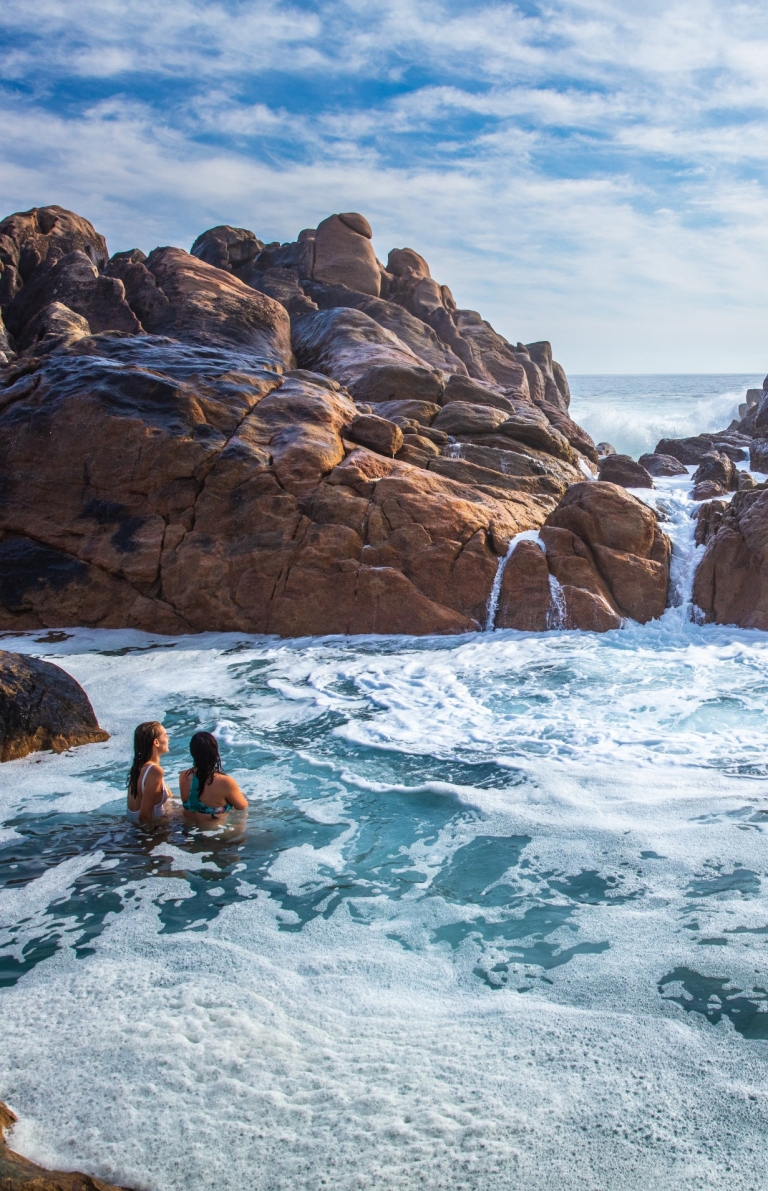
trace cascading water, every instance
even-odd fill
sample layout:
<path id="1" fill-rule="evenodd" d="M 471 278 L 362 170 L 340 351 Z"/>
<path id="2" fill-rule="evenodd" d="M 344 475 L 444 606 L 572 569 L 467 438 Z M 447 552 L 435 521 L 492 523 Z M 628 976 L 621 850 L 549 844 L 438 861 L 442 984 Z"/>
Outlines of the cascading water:
<path id="1" fill-rule="evenodd" d="M 566 604 L 562 586 L 555 576 L 550 573 L 549 578 L 549 583 L 551 598 L 551 608 L 547 615 L 547 627 L 551 630 L 563 630 L 566 625 Z"/>
<path id="2" fill-rule="evenodd" d="M 487 609 L 486 632 L 494 631 L 504 571 L 518 543 L 525 540 L 535 541 L 543 550 L 543 545 L 540 541 L 538 530 L 528 530 L 515 535 L 510 541 L 506 553 L 499 561 L 489 597 Z"/>

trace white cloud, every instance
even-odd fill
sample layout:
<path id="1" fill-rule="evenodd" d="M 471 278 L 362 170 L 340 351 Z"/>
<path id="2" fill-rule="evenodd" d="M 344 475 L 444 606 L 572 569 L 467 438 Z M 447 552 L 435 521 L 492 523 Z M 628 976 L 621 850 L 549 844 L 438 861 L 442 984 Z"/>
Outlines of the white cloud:
<path id="1" fill-rule="evenodd" d="M 288 239 L 334 210 L 362 209 L 372 221 L 378 255 L 407 243 L 419 249 L 462 304 L 478 308 L 512 339 L 551 338 L 565 365 L 575 371 L 751 371 L 766 367 L 764 272 L 768 229 L 768 9 L 729 0 L 553 0 L 531 17 L 508 2 L 469 6 L 448 0 L 324 0 L 316 4 L 171 0 L 161 8 L 147 0 L 38 0 L 33 13 L 23 0 L 7 0 L 0 18 L 8 40 L 3 75 L 22 84 L 0 106 L 0 193 L 5 211 L 56 201 L 87 214 L 108 237 L 112 249 L 175 242 L 187 246 L 202 228 L 226 221 L 251 227 L 264 239 Z"/>

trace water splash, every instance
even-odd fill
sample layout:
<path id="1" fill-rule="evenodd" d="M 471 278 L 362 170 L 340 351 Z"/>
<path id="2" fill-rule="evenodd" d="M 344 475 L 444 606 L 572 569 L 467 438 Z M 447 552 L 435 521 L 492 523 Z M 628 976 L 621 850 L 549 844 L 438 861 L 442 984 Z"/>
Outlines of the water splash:
<path id="1" fill-rule="evenodd" d="M 526 530 L 514 536 L 510 541 L 506 554 L 500 559 L 489 597 L 487 609 L 486 632 L 494 631 L 504 571 L 509 560 L 519 542 L 525 540 L 535 541 L 543 551 L 544 546 L 540 539 L 538 530 Z"/>
<path id="2" fill-rule="evenodd" d="M 561 630 L 566 628 L 566 615 L 567 611 L 564 593 L 562 586 L 555 576 L 549 573 L 549 583 L 551 599 L 551 606 L 547 616 L 547 628 L 551 630 Z"/>

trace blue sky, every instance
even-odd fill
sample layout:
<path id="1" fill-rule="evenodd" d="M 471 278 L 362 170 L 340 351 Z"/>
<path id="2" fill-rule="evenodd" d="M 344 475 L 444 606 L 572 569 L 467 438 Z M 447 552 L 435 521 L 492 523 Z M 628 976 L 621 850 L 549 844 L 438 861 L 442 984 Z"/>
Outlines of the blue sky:
<path id="1" fill-rule="evenodd" d="M 452 0 L 229 0 L 34 0 L 5 0 L 0 12 L 3 71 L 0 87 L 0 211 L 58 202 L 87 216 L 106 235 L 111 250 L 168 243 L 188 247 L 200 231 L 222 221 L 249 227 L 263 239 L 289 239 L 335 210 L 360 210 L 369 218 L 380 258 L 397 245 L 417 248 L 462 305 L 478 309 L 512 340 L 548 338 L 569 372 L 768 372 L 768 5 L 720 0 L 457 3 Z"/>

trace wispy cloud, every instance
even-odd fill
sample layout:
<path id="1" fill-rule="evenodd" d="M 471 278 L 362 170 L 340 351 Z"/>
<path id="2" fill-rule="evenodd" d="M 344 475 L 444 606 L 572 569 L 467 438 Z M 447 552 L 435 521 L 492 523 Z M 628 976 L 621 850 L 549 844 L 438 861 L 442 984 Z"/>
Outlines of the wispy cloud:
<path id="1" fill-rule="evenodd" d="M 0 94 L 0 194 L 5 211 L 56 201 L 82 211 L 105 232 L 112 248 L 172 242 L 187 245 L 205 226 L 224 221 L 251 227 L 263 238 L 289 238 L 334 210 L 362 209 L 373 222 L 378 253 L 408 243 L 418 248 L 463 304 L 478 308 L 513 339 L 549 337 L 571 370 L 760 370 L 766 362 L 764 271 L 768 226 L 768 9 L 731 0 L 498 2 L 468 6 L 455 0 L 170 0 L 162 7 L 144 0 L 37 0 L 7 0 L 0 13 L 5 87 Z"/>

